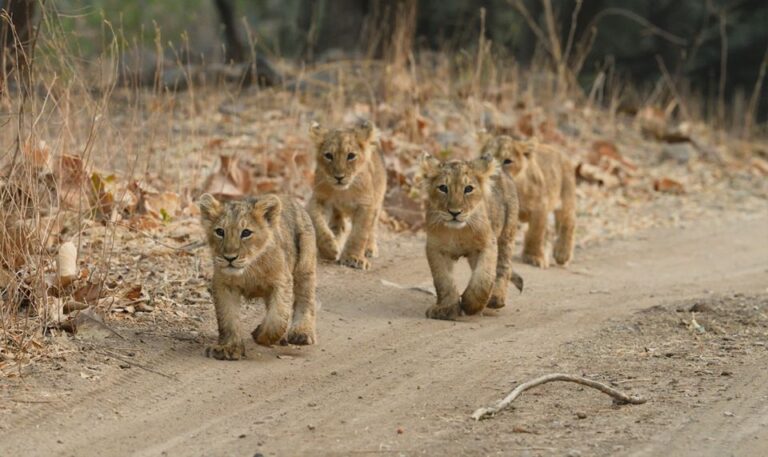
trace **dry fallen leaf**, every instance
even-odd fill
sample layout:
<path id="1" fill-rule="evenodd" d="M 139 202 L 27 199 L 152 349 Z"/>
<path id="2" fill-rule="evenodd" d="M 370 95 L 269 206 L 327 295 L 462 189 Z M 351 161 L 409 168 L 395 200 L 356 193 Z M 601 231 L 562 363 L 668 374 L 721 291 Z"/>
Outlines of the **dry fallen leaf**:
<path id="1" fill-rule="evenodd" d="M 250 193 L 252 184 L 250 172 L 244 165 L 239 163 L 237 157 L 226 155 L 220 155 L 220 160 L 218 166 L 214 172 L 207 177 L 202 187 L 203 192 L 211 193 L 218 198 L 227 199 L 238 198 Z"/>
<path id="2" fill-rule="evenodd" d="M 653 189 L 658 192 L 681 195 L 685 193 L 684 186 L 679 182 L 670 178 L 666 177 L 661 177 L 663 178 L 656 179 L 653 184 Z"/>
<path id="3" fill-rule="evenodd" d="M 88 188 L 87 179 L 88 173 L 82 159 L 78 156 L 74 156 L 66 154 L 62 154 L 58 156 L 56 165 L 54 169 L 54 175 L 59 203 L 62 208 L 74 210 L 87 210 L 90 204 L 86 192 Z"/>
<path id="4" fill-rule="evenodd" d="M 618 187 L 620 183 L 619 179 L 611 173 L 604 170 L 603 169 L 588 163 L 579 163 L 576 168 L 576 172 L 577 178 L 592 184 L 596 184 L 601 187 L 610 188 Z"/>

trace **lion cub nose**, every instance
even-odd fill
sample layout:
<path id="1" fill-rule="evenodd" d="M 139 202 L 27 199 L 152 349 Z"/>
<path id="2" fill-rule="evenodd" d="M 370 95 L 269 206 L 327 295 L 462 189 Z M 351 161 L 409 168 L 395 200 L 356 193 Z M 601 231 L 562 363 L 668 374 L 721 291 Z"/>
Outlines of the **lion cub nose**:
<path id="1" fill-rule="evenodd" d="M 448 211 L 454 218 L 462 213 L 462 211 L 461 210 L 455 211 L 457 210 L 448 210 Z"/>
<path id="2" fill-rule="evenodd" d="M 231 256 L 223 255 L 223 258 L 229 262 L 230 263 L 231 263 L 238 258 L 238 255 Z"/>
<path id="3" fill-rule="evenodd" d="M 342 181 L 345 177 L 346 176 L 334 176 L 338 183 L 341 183 Z"/>

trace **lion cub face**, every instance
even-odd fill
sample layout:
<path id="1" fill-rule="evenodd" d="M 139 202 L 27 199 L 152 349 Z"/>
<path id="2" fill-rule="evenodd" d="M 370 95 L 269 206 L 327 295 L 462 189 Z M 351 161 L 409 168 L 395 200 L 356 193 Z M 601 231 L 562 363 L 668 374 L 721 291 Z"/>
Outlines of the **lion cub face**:
<path id="1" fill-rule="evenodd" d="M 425 153 L 421 163 L 421 174 L 424 186 L 428 196 L 427 205 L 427 225 L 432 226 L 440 225 L 452 228 L 462 228 L 470 222 L 477 209 L 483 204 L 485 197 L 490 190 L 490 180 L 497 170 L 492 157 L 485 156 L 471 161 L 456 161 L 443 162 Z"/>
<path id="2" fill-rule="evenodd" d="M 517 141 L 509 136 L 503 135 L 492 138 L 486 142 L 482 149 L 481 154 L 492 156 L 501 166 L 503 171 L 514 177 L 525 171 L 530 161 L 535 145 L 532 141 Z"/>
<path id="3" fill-rule="evenodd" d="M 250 199 L 241 201 L 221 202 L 209 194 L 204 194 L 199 201 L 202 223 L 214 261 L 214 268 L 222 273 L 232 275 L 241 274 L 248 265 L 260 256 L 273 241 L 275 226 L 281 212 L 281 201 L 275 196 L 269 195 L 256 199 Z"/>
<path id="4" fill-rule="evenodd" d="M 310 128 L 310 136 L 316 147 L 316 156 L 317 166 L 316 179 L 324 180 L 335 188 L 342 189 L 348 188 L 365 166 L 371 155 L 370 146 L 374 139 L 374 127 L 366 121 L 352 128 L 328 130 L 322 127 L 315 121 Z"/>

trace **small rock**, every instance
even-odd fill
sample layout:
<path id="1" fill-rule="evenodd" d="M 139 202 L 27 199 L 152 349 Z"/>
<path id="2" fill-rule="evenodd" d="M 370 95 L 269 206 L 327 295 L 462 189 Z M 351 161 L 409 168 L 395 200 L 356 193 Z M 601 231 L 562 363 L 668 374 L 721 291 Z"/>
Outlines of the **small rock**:
<path id="1" fill-rule="evenodd" d="M 586 413 L 582 412 L 577 412 L 576 415 L 577 418 L 580 419 L 584 419 L 588 417 Z"/>
<path id="2" fill-rule="evenodd" d="M 398 427 L 396 431 L 398 435 L 399 434 L 403 434 L 404 433 L 404 429 L 400 427 Z"/>
<path id="3" fill-rule="evenodd" d="M 734 413 L 729 411 L 725 411 L 723 414 L 725 415 L 723 416 L 730 417 L 734 417 L 735 415 Z"/>
<path id="4" fill-rule="evenodd" d="M 243 439 L 246 438 L 246 434 L 242 434 L 238 436 L 239 439 Z"/>
<path id="5" fill-rule="evenodd" d="M 725 370 L 726 371 L 722 371 L 720 375 L 723 376 L 732 376 L 733 374 L 733 372 Z"/>
<path id="6" fill-rule="evenodd" d="M 678 143 L 665 144 L 662 148 L 660 158 L 661 161 L 671 161 L 681 165 L 684 165 L 688 163 L 693 159 L 697 157 L 697 150 L 688 142 L 684 142 Z"/>
<path id="7" fill-rule="evenodd" d="M 580 451 L 573 449 L 567 452 L 566 457 L 581 457 L 582 453 Z"/>
<path id="8" fill-rule="evenodd" d="M 314 431 L 316 428 L 316 426 L 312 424 L 308 424 L 307 427 L 310 431 Z"/>

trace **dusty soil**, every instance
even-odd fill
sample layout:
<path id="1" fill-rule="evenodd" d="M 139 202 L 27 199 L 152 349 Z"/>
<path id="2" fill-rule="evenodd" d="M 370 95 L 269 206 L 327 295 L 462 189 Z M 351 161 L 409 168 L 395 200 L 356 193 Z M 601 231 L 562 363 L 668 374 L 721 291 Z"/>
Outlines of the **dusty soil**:
<path id="1" fill-rule="evenodd" d="M 309 348 L 248 346 L 248 360 L 224 363 L 203 357 L 203 346 L 216 338 L 214 315 L 204 294 L 162 313 L 162 302 L 175 300 L 171 292 L 155 291 L 157 312 L 106 321 L 112 330 L 84 331 L 76 337 L 60 337 L 54 354 L 28 366 L 21 376 L 0 378 L 0 455 L 170 455 L 531 455 L 768 455 L 768 218 L 764 215 L 704 218 L 681 227 L 652 229 L 578 249 L 573 266 L 542 271 L 519 264 L 518 271 L 526 279 L 526 290 L 502 310 L 453 322 L 426 320 L 422 314 L 434 298 L 420 291 L 393 287 L 383 280 L 409 287 L 431 282 L 423 251 L 423 236 L 384 234 L 382 256 L 366 274 L 325 263 L 320 266 L 319 346 Z M 651 399 L 642 406 L 614 406 L 606 395 L 574 385 L 554 383 L 529 391 L 498 416 L 478 423 L 469 419 L 473 409 L 495 403 L 519 383 L 552 371 L 582 374 Z M 167 277 L 168 288 L 203 288 L 209 270 L 189 255 L 183 268 Z M 247 329 L 256 325 L 263 312 L 259 304 L 248 304 L 242 312 Z M 457 273 L 466 282 L 466 267 Z"/>

